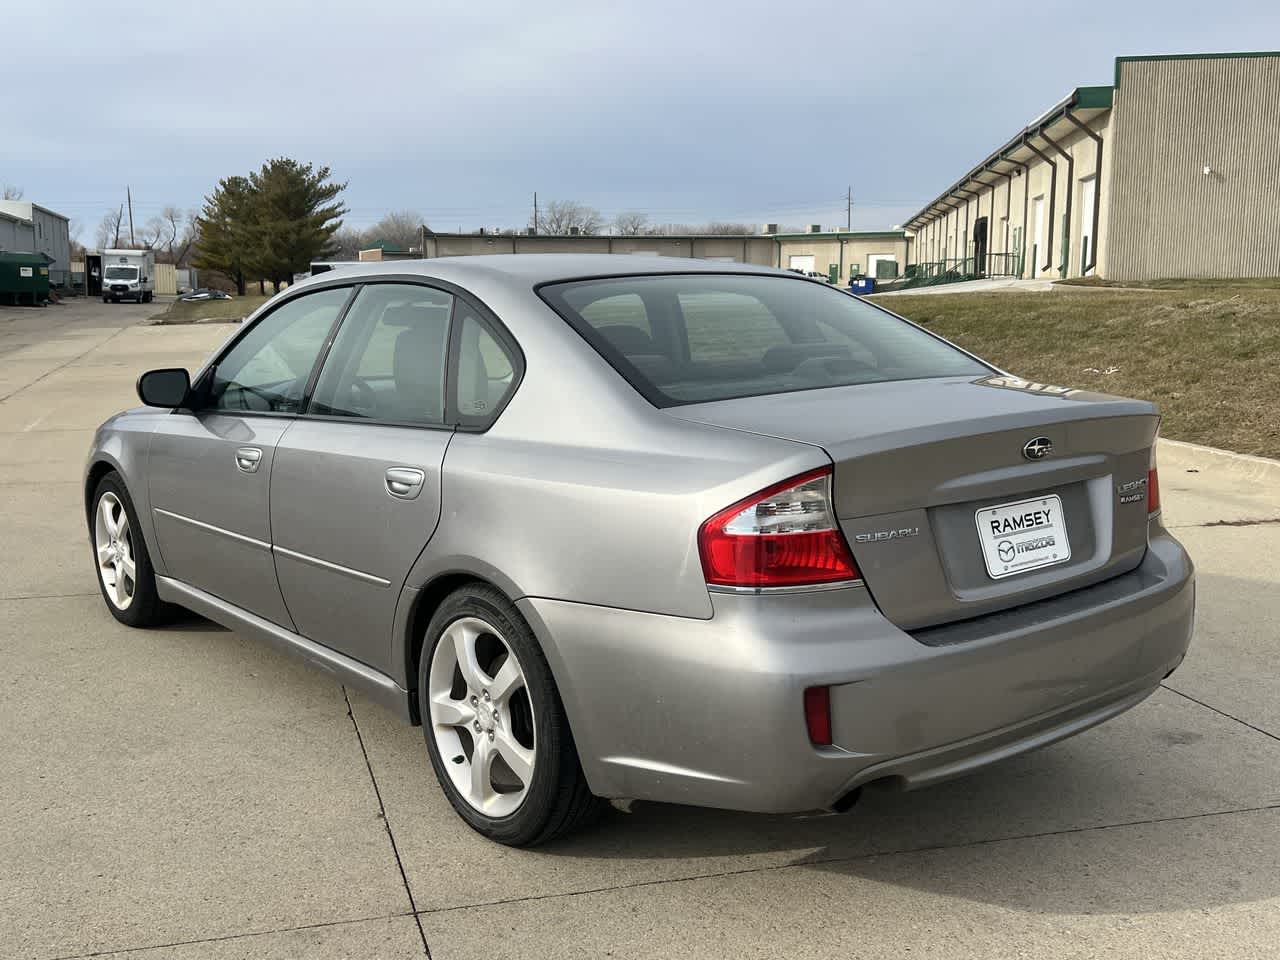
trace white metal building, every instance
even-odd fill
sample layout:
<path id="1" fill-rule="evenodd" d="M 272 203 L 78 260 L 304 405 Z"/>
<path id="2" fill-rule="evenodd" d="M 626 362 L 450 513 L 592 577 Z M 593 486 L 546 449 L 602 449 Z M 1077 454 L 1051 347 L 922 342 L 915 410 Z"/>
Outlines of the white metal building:
<path id="1" fill-rule="evenodd" d="M 1094 274 L 1119 281 L 1158 278 L 1280 276 L 1280 52 L 1117 58 L 1113 84 L 1077 88 L 969 170 L 904 224 L 915 233 L 911 258 L 915 273 L 961 272 L 978 276 L 1071 277 Z"/>

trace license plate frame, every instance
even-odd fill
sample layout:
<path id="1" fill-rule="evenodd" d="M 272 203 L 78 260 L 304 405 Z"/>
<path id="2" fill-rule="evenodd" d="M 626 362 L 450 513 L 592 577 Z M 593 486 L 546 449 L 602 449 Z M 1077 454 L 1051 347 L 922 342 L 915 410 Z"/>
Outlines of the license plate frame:
<path id="1" fill-rule="evenodd" d="M 1070 543 L 1060 496 L 1055 493 L 984 507 L 975 511 L 975 520 L 980 548 L 988 575 L 995 581 L 1068 562 L 1071 557 Z"/>

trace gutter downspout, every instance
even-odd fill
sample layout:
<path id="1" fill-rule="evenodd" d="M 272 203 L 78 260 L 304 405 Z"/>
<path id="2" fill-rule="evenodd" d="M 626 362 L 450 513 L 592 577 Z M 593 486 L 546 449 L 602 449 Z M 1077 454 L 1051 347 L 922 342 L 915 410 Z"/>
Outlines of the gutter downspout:
<path id="1" fill-rule="evenodd" d="M 1070 238 L 1072 205 L 1074 190 L 1074 163 L 1073 156 L 1064 151 L 1061 146 L 1045 134 L 1042 129 L 1038 135 L 1067 160 L 1067 183 L 1065 191 L 1064 212 L 1065 223 L 1063 240 L 1066 244 L 1066 250 L 1064 256 L 1064 262 L 1061 269 L 1061 275 L 1065 278 L 1069 272 L 1070 266 Z"/>
<path id="2" fill-rule="evenodd" d="M 1029 237 L 1028 236 L 1026 230 L 1029 212 L 1029 169 L 1025 163 L 1020 166 L 1021 176 L 1024 182 L 1024 202 L 1022 227 L 1023 231 L 1022 244 L 1022 250 L 1019 251 L 1020 259 L 1025 258 L 1025 252 Z"/>
<path id="3" fill-rule="evenodd" d="M 967 254 L 970 241 L 970 218 L 969 214 L 971 201 L 976 195 L 971 192 L 963 190 L 955 191 L 965 197 L 965 202 L 964 210 L 965 216 L 964 243 L 963 255 L 960 260 L 967 262 L 968 258 Z"/>
<path id="4" fill-rule="evenodd" d="M 1101 181 L 1103 160 L 1103 139 L 1074 116 L 1069 109 L 1064 114 L 1067 119 L 1096 143 L 1096 153 L 1094 179 L 1094 198 L 1092 216 L 1091 247 L 1089 253 L 1089 259 L 1084 269 L 1085 275 L 1096 269 L 1100 224 Z"/>
<path id="5" fill-rule="evenodd" d="M 1050 166 L 1051 170 L 1051 184 L 1047 246 L 1050 261 L 1038 268 L 1038 272 L 1050 269 L 1052 262 L 1052 253 L 1054 229 L 1056 190 L 1056 174 L 1057 170 L 1055 162 L 1032 144 L 1029 137 L 1024 136 L 1023 144 Z"/>

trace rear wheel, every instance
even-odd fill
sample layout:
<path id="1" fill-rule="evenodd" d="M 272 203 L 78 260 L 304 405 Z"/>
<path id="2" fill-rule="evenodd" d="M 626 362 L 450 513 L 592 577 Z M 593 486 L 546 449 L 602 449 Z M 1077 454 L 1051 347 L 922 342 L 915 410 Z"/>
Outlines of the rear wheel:
<path id="1" fill-rule="evenodd" d="M 129 626 L 148 627 L 157 625 L 168 619 L 170 608 L 158 597 L 154 574 L 133 506 L 120 475 L 113 471 L 103 477 L 95 490 L 90 524 L 93 553 L 100 589 L 109 610 L 116 619 Z"/>
<path id="2" fill-rule="evenodd" d="M 418 698 L 428 752 L 438 780 L 455 810 L 473 829 L 498 843 L 532 847 L 584 825 L 602 805 L 587 788 L 564 710 L 548 665 L 531 631 L 511 602 L 494 588 L 478 584 L 456 590 L 441 605 L 429 623 L 419 666 Z"/>

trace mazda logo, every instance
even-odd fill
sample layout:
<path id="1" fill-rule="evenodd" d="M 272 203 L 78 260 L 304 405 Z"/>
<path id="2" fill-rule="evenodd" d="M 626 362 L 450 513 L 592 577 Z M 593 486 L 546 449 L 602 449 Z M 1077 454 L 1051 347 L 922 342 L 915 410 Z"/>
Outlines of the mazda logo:
<path id="1" fill-rule="evenodd" d="M 1024 446 L 1022 451 L 1025 458 L 1033 461 L 1042 459 L 1049 455 L 1053 449 L 1053 443 L 1046 437 L 1041 436 L 1029 440 Z"/>

